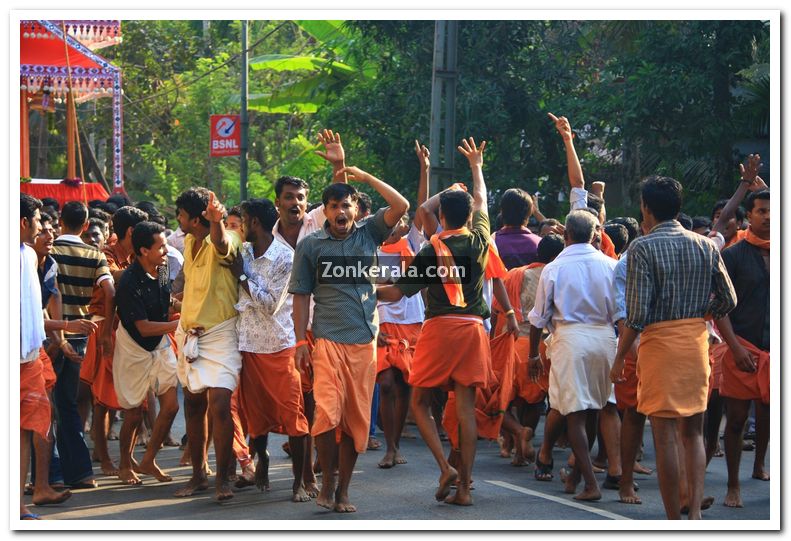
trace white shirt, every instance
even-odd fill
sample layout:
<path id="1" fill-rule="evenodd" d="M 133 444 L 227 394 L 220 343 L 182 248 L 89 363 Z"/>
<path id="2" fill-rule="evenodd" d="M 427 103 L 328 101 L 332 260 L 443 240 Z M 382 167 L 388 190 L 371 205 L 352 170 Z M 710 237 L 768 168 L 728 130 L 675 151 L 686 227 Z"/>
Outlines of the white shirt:
<path id="1" fill-rule="evenodd" d="M 573 212 L 573 210 L 585 209 L 588 205 L 587 204 L 587 199 L 588 191 L 582 188 L 572 187 L 570 193 L 570 208 Z"/>
<path id="2" fill-rule="evenodd" d="M 184 244 L 185 234 L 179 227 L 172 233 L 167 238 L 168 246 L 172 246 L 180 252 L 183 253 L 184 249 Z"/>
<path id="3" fill-rule="evenodd" d="M 167 251 L 169 275 L 169 279 L 171 282 L 175 280 L 182 268 L 184 263 L 184 258 L 181 252 L 176 248 L 169 244 L 167 246 Z"/>
<path id="4" fill-rule="evenodd" d="M 324 214 L 324 206 L 321 205 L 304 215 L 302 224 L 298 233 L 297 244 L 306 236 L 322 228 L 326 218 Z M 274 238 L 285 245 L 294 253 L 295 249 L 288 242 L 280 233 L 280 219 L 278 218 L 273 227 L 272 231 Z"/>
<path id="5" fill-rule="evenodd" d="M 20 257 L 20 348 L 20 357 L 21 363 L 31 362 L 38 358 L 38 351 L 46 337 L 44 326 L 41 292 L 37 271 L 38 259 L 36 253 L 31 247 L 21 242 Z"/>
<path id="6" fill-rule="evenodd" d="M 579 243 L 566 247 L 555 260 L 545 266 L 539 280 L 535 304 L 528 316 L 530 323 L 536 327 L 545 328 L 552 332 L 557 325 L 567 323 L 582 323 L 592 325 L 613 325 L 616 312 L 615 287 L 615 260 L 605 255 L 591 245 Z"/>
<path id="7" fill-rule="evenodd" d="M 296 345 L 296 340 L 292 315 L 293 296 L 287 293 L 293 261 L 293 253 L 283 243 L 274 241 L 258 259 L 254 257 L 252 245 L 245 241 L 241 252 L 244 264 L 244 273 L 248 278 L 249 295 L 240 284 L 239 289 L 239 300 L 235 307 L 239 312 L 237 327 L 239 342 L 239 350 L 255 353 L 275 353 Z"/>

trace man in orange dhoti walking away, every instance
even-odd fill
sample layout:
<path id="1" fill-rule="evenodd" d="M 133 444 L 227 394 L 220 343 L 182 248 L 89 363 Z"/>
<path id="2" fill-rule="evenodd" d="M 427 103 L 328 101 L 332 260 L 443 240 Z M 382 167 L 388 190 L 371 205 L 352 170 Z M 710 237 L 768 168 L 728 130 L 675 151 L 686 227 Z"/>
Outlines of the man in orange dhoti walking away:
<path id="1" fill-rule="evenodd" d="M 288 435 L 293 467 L 292 502 L 303 502 L 311 500 L 303 485 L 303 470 L 308 423 L 305 415 L 300 375 L 294 363 L 295 340 L 291 300 L 287 290 L 292 268 L 292 252 L 283 244 L 273 239 L 272 229 L 278 217 L 277 212 L 271 201 L 264 199 L 252 199 L 242 203 L 241 210 L 246 241 L 231 270 L 240 282 L 239 302 L 235 305 L 240 314 L 237 325 L 242 362 L 240 377 L 239 398 L 247 423 L 247 431 L 258 456 L 258 462 L 255 472 L 255 482 L 260 490 L 269 490 L 267 441 L 270 431 Z"/>
<path id="2" fill-rule="evenodd" d="M 436 500 L 459 505 L 471 505 L 470 483 L 477 437 L 475 402 L 476 388 L 488 387 L 491 371 L 491 353 L 483 322 L 491 313 L 483 297 L 484 274 L 490 250 L 489 224 L 486 190 L 482 170 L 485 141 L 479 149 L 471 138 L 463 141 L 459 149 L 468 159 L 473 176 L 473 196 L 462 190 L 447 190 L 439 194 L 440 222 L 444 231 L 431 237 L 431 242 L 420 251 L 405 275 L 392 286 L 381 287 L 378 292 L 381 300 L 393 302 L 405 296 L 412 296 L 428 286 L 426 319 L 416 348 L 409 379 L 413 388 L 412 409 L 421 434 L 441 470 L 438 489 L 435 494 Z M 436 388 L 455 391 L 459 431 L 460 463 L 458 472 L 445 458 L 435 422 L 431 415 L 432 392 Z M 509 316 L 509 331 L 514 331 L 517 325 L 512 310 Z M 451 496 L 451 485 L 456 482 L 457 492 Z M 472 229 L 465 227 L 472 215 Z"/>
<path id="3" fill-rule="evenodd" d="M 509 270 L 503 282 L 519 326 L 519 332 L 515 346 L 517 357 L 513 374 L 514 383 L 512 395 L 519 417 L 515 422 L 524 427 L 520 440 L 515 438 L 517 452 L 511 464 L 518 466 L 535 460 L 535 452 L 531 442 L 541 415 L 548 389 L 549 366 L 544 366 L 544 372 L 534 384 L 528 376 L 528 360 L 530 343 L 528 314 L 535 303 L 535 296 L 540 276 L 545 265 L 554 260 L 564 247 L 563 239 L 559 235 L 551 234 L 542 238 L 537 247 L 537 261 L 531 264 Z M 505 324 L 504 315 L 506 311 L 496 298 L 493 305 L 493 316 L 495 335 L 500 335 Z M 506 417 L 511 414 L 506 410 Z"/>
<path id="4" fill-rule="evenodd" d="M 749 194 L 745 204 L 750 225 L 743 240 L 723 250 L 722 257 L 734 286 L 738 300 L 737 307 L 717 324 L 728 347 L 721 356 L 722 376 L 720 391 L 726 402 L 727 420 L 725 435 L 725 451 L 728 470 L 728 490 L 724 503 L 728 507 L 742 507 L 738 475 L 742 448 L 742 437 L 751 402 L 755 403 L 756 433 L 756 445 L 752 478 L 768 481 L 769 476 L 764 463 L 769 437 L 769 380 L 770 318 L 769 314 L 770 270 L 770 195 L 768 189 Z"/>
<path id="5" fill-rule="evenodd" d="M 689 519 L 700 519 L 705 469 L 705 451 L 703 443 L 703 416 L 707 405 L 709 373 L 708 334 L 704 317 L 722 318 L 736 305 L 735 293 L 717 248 L 711 240 L 684 229 L 676 219 L 681 207 L 682 188 L 679 182 L 667 177 L 651 176 L 643 182 L 641 190 L 641 212 L 650 233 L 633 241 L 629 248 L 626 290 L 626 317 L 611 375 L 613 383 L 622 383 L 625 358 L 639 332 L 637 410 L 650 418 L 657 457 L 657 476 L 666 513 L 669 519 L 680 519 L 681 511 L 678 446 L 683 444 L 683 456 L 686 466 Z M 681 442 L 677 442 L 677 425 L 680 425 Z M 675 295 L 665 296 L 666 291 L 673 291 Z"/>
<path id="6" fill-rule="evenodd" d="M 322 486 L 316 504 L 339 512 L 353 512 L 357 509 L 349 500 L 348 489 L 357 456 L 367 448 L 373 388 L 376 374 L 375 339 L 379 328 L 376 313 L 376 294 L 370 274 L 364 271 L 375 264 L 377 250 L 410 206 L 407 200 L 386 183 L 355 167 L 346 167 L 336 172 L 336 178 L 347 173 L 356 180 L 367 184 L 378 192 L 389 206 L 356 223 L 358 192 L 353 186 L 336 182 L 325 189 L 322 196 L 326 221 L 322 229 L 306 237 L 297 244 L 288 292 L 294 295 L 293 315 L 297 342 L 296 362 L 305 377 L 313 376 L 315 416 L 311 432 L 315 439 L 322 471 Z M 310 351 L 306 335 L 311 295 L 315 301 L 313 319 L 314 349 Z M 333 472 L 336 455 L 339 470 L 337 491 Z M 336 442 L 336 428 L 341 430 L 340 444 Z"/>

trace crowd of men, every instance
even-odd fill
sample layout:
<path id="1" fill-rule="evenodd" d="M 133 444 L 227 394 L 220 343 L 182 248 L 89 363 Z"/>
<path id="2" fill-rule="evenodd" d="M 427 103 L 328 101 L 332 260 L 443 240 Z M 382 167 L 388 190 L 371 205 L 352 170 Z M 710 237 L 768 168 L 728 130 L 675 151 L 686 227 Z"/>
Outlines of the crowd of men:
<path id="1" fill-rule="evenodd" d="M 181 498 L 208 489 L 212 474 L 217 501 L 233 498 L 234 489 L 252 485 L 268 491 L 268 434 L 283 434 L 293 466 L 293 502 L 311 501 L 340 513 L 356 511 L 348 490 L 358 454 L 382 445 L 371 435 L 379 423 L 386 439 L 381 469 L 408 464 L 398 444 L 410 415 L 440 469 L 435 499 L 459 506 L 472 505 L 472 471 L 479 437 L 500 440 L 500 454 L 515 466 L 534 463 L 537 482 L 554 479 L 553 447 L 570 445 L 572 453 L 559 474 L 566 492 L 583 501 L 602 499 L 596 469 L 607 471 L 603 488 L 617 490 L 622 504 L 640 504 L 634 473 L 652 473 L 639 462 L 646 417 L 653 432 L 659 488 L 668 519 L 698 519 L 714 499 L 704 494 L 705 466 L 718 452 L 723 411 L 726 416 L 724 451 L 729 473 L 724 505 L 740 508 L 739 467 L 748 417 L 754 416 L 755 446 L 754 479 L 770 479 L 764 464 L 769 434 L 769 190 L 759 176 L 760 156 L 748 156 L 733 197 L 716 205 L 710 219 L 682 214 L 682 184 L 671 178 L 651 175 L 640 185 L 640 217 L 606 219 L 603 182 L 586 185 L 568 119 L 549 114 L 566 148 L 571 209 L 563 222 L 542 216 L 537 198 L 516 187 L 503 192 L 493 229 L 483 171 L 486 143 L 465 139 L 458 148 L 471 168 L 472 190 L 458 183 L 436 194 L 428 194 L 429 150 L 415 141 L 420 170 L 416 211 L 392 186 L 347 162 L 339 133 L 320 132 L 321 156 L 332 165 L 333 181 L 321 194 L 321 203 L 309 209 L 309 184 L 288 175 L 276 180 L 274 201 L 254 197 L 229 210 L 206 188 L 187 189 L 175 202 L 178 227 L 173 233 L 155 205 L 114 195 L 106 201 L 66 202 L 21 195 L 20 518 L 39 519 L 26 505 L 26 490 L 35 506 L 65 502 L 75 490 L 97 486 L 93 463 L 124 484 L 137 485 L 148 475 L 163 483 L 173 479 L 155 463 L 162 445 L 179 445 L 170 432 L 179 410 L 176 387 L 181 384 L 186 427 L 181 464 L 193 466 L 190 480 L 174 493 Z M 107 440 L 120 413 L 119 464 L 110 457 Z M 360 266 L 401 269 L 389 276 L 348 274 Z M 385 202 L 377 211 L 350 180 L 376 192 Z M 538 424 L 545 414 L 542 442 L 533 447 Z M 133 452 L 141 439 L 147 449 L 138 463 Z M 214 472 L 207 461 L 210 442 L 215 450 Z M 90 430 L 92 454 L 83 435 Z"/>

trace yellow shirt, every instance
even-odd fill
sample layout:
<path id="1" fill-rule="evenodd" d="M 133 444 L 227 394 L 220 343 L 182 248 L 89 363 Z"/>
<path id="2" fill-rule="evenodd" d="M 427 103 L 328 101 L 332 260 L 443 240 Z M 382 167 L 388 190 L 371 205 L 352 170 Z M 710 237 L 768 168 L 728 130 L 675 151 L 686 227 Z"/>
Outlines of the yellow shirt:
<path id="1" fill-rule="evenodd" d="M 241 248 L 242 240 L 235 231 L 225 231 L 229 244 L 228 254 L 220 254 L 211 242 L 209 234 L 205 237 L 197 255 L 193 256 L 194 235 L 186 235 L 184 241 L 184 263 L 183 267 L 185 284 L 180 323 L 183 330 L 188 330 L 197 327 L 202 327 L 207 330 L 238 315 L 234 306 L 238 301 L 238 282 L 229 269 L 222 266 L 222 262 L 228 262 L 234 258 Z"/>

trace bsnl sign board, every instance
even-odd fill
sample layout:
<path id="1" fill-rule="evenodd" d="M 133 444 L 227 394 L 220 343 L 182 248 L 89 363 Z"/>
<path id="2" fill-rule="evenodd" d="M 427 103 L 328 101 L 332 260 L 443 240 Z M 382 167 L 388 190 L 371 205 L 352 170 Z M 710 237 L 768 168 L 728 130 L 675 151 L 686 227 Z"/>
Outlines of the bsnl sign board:
<path id="1" fill-rule="evenodd" d="M 210 157 L 240 156 L 241 140 L 240 115 L 210 115 Z"/>

